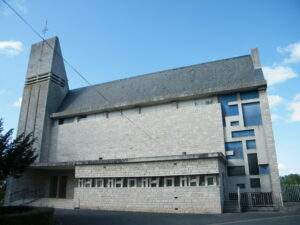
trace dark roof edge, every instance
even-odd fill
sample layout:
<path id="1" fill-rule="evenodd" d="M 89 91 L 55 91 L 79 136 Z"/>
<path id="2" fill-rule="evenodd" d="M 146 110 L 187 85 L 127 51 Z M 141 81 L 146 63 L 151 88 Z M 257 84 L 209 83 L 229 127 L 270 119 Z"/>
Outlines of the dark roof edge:
<path id="1" fill-rule="evenodd" d="M 95 165 L 118 164 L 133 163 L 154 162 L 171 161 L 186 160 L 209 159 L 217 159 L 225 163 L 226 162 L 226 158 L 223 153 L 219 152 L 215 152 L 213 153 L 190 154 L 184 155 L 174 155 L 168 156 L 146 157 L 127 158 L 119 159 L 113 159 L 91 160 L 81 161 L 59 162 L 36 163 L 35 163 L 30 166 L 31 169 L 44 169 L 48 168 L 61 167 L 72 168 L 76 166 Z"/>
<path id="2" fill-rule="evenodd" d="M 55 119 L 72 117 L 82 115 L 87 115 L 106 112 L 110 112 L 114 111 L 130 109 L 138 107 L 153 106 L 159 104 L 164 104 L 178 101 L 191 100 L 200 98 L 209 97 L 219 94 L 224 94 L 233 92 L 244 91 L 255 89 L 264 89 L 268 86 L 267 85 L 266 83 L 260 83 L 260 84 L 249 86 L 240 87 L 235 89 L 226 90 L 218 91 L 208 92 L 204 94 L 184 94 L 180 96 L 165 98 L 165 96 L 157 99 L 148 100 L 141 102 L 136 102 L 131 104 L 121 105 L 116 106 L 109 108 L 87 109 L 82 109 L 81 111 L 71 112 L 61 112 L 53 113 L 51 114 L 51 118 Z"/>

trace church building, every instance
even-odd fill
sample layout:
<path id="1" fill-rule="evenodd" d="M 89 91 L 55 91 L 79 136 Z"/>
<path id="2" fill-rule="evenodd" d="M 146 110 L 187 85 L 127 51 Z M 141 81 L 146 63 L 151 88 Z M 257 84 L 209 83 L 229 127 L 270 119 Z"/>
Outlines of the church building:
<path id="1" fill-rule="evenodd" d="M 251 54 L 167 70 L 70 90 L 58 38 L 54 37 L 32 45 L 25 82 L 17 134 L 32 132 L 36 139 L 35 146 L 38 157 L 21 178 L 8 180 L 5 201 L 7 205 L 24 204 L 64 208 L 185 213 L 223 213 L 230 202 L 236 202 L 236 196 L 246 196 L 249 204 L 261 206 L 267 201 L 271 207 L 278 207 L 282 204 L 280 182 L 269 105 L 267 97 L 267 85 L 261 66 L 257 49 L 252 49 Z"/>

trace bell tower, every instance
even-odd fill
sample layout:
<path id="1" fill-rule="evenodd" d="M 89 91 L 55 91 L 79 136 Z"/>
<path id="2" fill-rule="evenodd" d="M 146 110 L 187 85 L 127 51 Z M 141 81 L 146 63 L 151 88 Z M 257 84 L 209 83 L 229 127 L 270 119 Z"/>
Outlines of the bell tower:
<path id="1" fill-rule="evenodd" d="M 67 77 L 60 47 L 59 41 L 58 37 L 54 37 L 32 45 L 25 82 L 18 127 L 18 134 L 24 133 L 27 134 L 32 132 L 34 137 L 36 138 L 35 146 L 38 156 L 37 162 L 48 162 L 48 144 L 50 133 L 51 123 L 53 123 L 50 115 L 56 111 L 69 90 Z"/>

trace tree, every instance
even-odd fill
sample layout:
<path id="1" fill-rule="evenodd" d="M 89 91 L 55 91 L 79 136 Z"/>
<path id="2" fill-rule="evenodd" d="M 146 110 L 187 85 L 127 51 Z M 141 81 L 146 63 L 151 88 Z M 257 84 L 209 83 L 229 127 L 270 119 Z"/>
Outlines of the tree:
<path id="1" fill-rule="evenodd" d="M 20 177 L 25 170 L 34 162 L 37 157 L 33 145 L 35 141 L 35 138 L 33 138 L 32 134 L 25 135 L 24 133 L 18 136 L 13 140 L 12 135 L 14 129 L 11 129 L 5 133 L 3 133 L 4 129 L 3 128 L 3 121 L 0 117 L 0 187 L 2 183 L 3 184 L 5 179 L 10 176 L 16 178 Z"/>
<path id="2" fill-rule="evenodd" d="M 300 175 L 298 174 L 291 174 L 281 177 L 281 184 L 286 186 L 289 185 L 300 185 Z"/>

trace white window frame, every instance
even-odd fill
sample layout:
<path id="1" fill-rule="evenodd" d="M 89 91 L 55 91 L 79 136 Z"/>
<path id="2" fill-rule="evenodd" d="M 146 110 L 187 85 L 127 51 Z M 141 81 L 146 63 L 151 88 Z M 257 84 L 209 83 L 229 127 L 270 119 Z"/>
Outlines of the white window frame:
<path id="1" fill-rule="evenodd" d="M 206 186 L 216 186 L 216 176 L 214 175 L 208 175 L 210 176 L 206 176 Z M 213 178 L 213 184 L 211 185 L 208 184 L 208 180 L 209 178 Z"/>
<path id="2" fill-rule="evenodd" d="M 175 181 L 174 177 L 165 177 L 164 180 L 164 187 L 174 187 L 175 185 Z M 171 186 L 167 186 L 167 181 L 170 180 L 172 181 L 172 185 Z"/>

